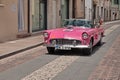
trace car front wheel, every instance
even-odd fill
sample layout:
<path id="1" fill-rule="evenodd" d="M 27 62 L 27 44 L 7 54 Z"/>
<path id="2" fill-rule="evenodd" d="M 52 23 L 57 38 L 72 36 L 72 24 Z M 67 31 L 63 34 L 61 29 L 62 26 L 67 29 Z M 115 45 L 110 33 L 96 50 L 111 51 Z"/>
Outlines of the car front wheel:
<path id="1" fill-rule="evenodd" d="M 93 50 L 91 49 L 93 49 L 92 45 L 92 41 L 91 39 L 89 46 L 89 48 L 85 49 L 84 50 L 84 54 L 87 55 L 91 55 Z"/>
<path id="2" fill-rule="evenodd" d="M 47 50 L 49 54 L 53 54 L 55 52 L 55 48 L 51 47 L 47 47 Z"/>

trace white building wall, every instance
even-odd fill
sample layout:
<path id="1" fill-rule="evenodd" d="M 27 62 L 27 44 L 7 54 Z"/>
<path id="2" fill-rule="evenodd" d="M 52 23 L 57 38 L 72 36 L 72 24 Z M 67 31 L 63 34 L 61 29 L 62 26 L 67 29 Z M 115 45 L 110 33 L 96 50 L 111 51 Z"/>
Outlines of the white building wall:
<path id="1" fill-rule="evenodd" d="M 92 0 L 85 0 L 85 19 L 92 20 Z"/>

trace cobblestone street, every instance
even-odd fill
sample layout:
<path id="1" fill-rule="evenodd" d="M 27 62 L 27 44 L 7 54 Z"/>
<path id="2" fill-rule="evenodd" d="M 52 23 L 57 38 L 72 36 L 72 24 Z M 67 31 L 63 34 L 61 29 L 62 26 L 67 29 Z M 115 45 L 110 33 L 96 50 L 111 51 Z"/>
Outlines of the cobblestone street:
<path id="1" fill-rule="evenodd" d="M 0 0 L 0 80 L 120 80 L 120 0 Z"/>
<path id="2" fill-rule="evenodd" d="M 57 51 L 53 54 L 49 54 L 46 49 L 46 47 L 42 45 L 32 48 L 29 49 L 11 56 L 4 58 L 0 60 L 0 80 L 120 80 L 120 53 L 120 35 L 117 35 L 120 33 L 120 29 L 119 22 L 116 22 L 107 24 L 104 25 L 105 29 L 105 36 L 102 41 L 104 43 L 100 46 L 97 46 L 93 47 L 93 53 L 90 55 L 84 55 L 82 51 L 78 50 L 79 49 L 68 51 Z M 34 38 L 31 37 L 32 40 L 35 41 Z M 24 40 L 22 40 L 24 43 L 25 38 Z M 39 40 L 39 36 L 38 39 L 36 40 Z"/>
<path id="3" fill-rule="evenodd" d="M 119 36 L 114 43 L 111 48 L 110 48 L 105 56 L 98 66 L 95 71 L 91 76 L 89 79 L 90 80 L 120 80 L 120 34 Z"/>

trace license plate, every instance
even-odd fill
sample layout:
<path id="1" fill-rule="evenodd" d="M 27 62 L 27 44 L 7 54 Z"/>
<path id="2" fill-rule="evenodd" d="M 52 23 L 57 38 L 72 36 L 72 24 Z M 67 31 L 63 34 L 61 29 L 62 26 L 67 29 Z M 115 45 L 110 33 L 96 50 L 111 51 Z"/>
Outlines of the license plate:
<path id="1" fill-rule="evenodd" d="M 57 50 L 71 50 L 71 47 L 65 46 L 60 46 L 56 45 L 55 48 Z"/>

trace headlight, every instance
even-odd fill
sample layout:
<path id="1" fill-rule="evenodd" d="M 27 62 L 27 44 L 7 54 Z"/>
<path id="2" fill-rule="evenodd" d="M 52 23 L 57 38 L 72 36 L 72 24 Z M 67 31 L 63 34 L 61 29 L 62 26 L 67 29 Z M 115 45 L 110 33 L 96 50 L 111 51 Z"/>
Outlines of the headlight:
<path id="1" fill-rule="evenodd" d="M 88 39 L 89 36 L 88 35 L 85 31 L 82 35 L 83 40 L 84 39 Z"/>
<path id="2" fill-rule="evenodd" d="M 46 31 L 44 34 L 45 39 L 46 38 L 50 37 L 49 36 L 49 35 Z"/>
<path id="3" fill-rule="evenodd" d="M 56 40 L 52 40 L 52 45 L 56 45 Z"/>

